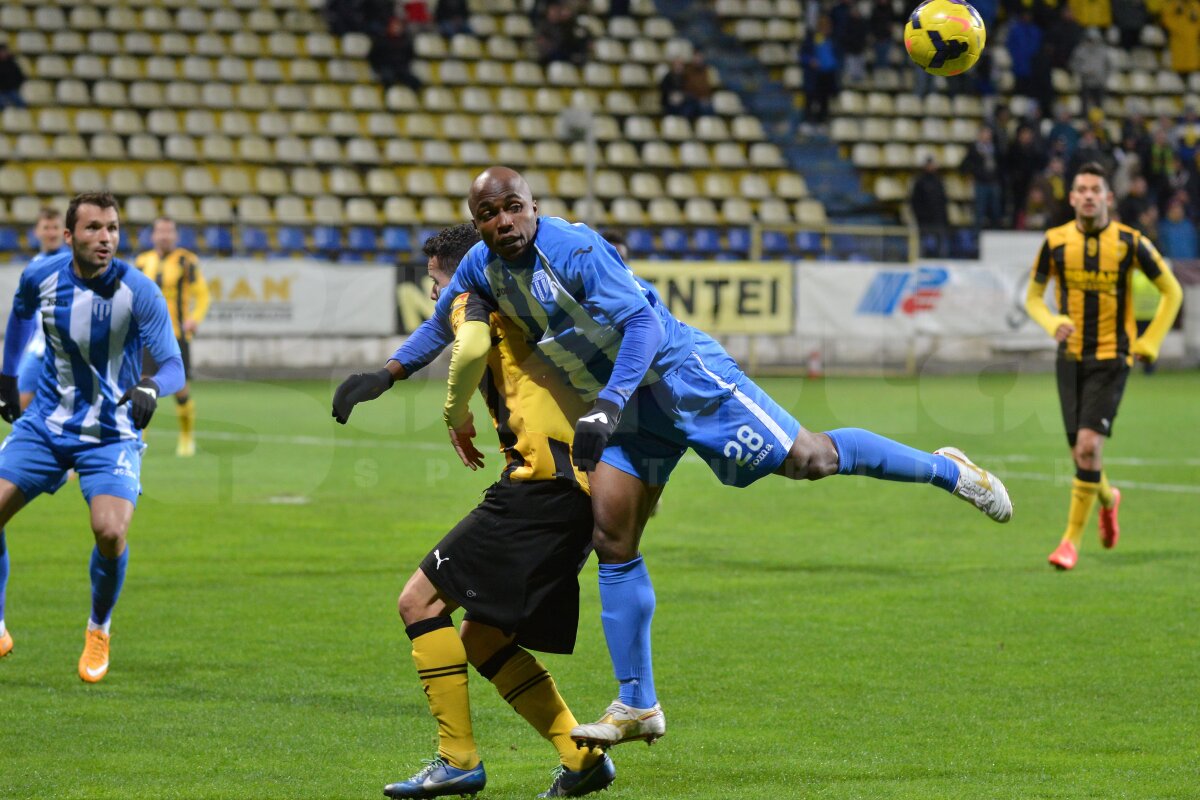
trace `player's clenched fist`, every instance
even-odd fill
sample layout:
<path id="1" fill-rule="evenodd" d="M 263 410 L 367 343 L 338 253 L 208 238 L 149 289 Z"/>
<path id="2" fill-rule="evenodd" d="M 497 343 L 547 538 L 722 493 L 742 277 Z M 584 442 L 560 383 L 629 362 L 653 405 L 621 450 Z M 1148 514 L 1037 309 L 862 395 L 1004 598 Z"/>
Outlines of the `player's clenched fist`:
<path id="1" fill-rule="evenodd" d="M 130 402 L 130 415 L 133 426 L 137 429 L 143 429 L 147 427 L 157 407 L 157 399 L 159 388 L 155 381 L 149 378 L 143 378 L 138 384 L 126 390 L 118 402 L 118 406 Z"/>
<path id="2" fill-rule="evenodd" d="M 332 416 L 341 424 L 346 424 L 354 406 L 358 403 L 376 399 L 391 387 L 395 381 L 394 377 L 386 368 L 372 373 L 357 373 L 348 377 L 336 390 L 333 399 Z"/>
<path id="3" fill-rule="evenodd" d="M 619 421 L 620 409 L 610 401 L 599 398 L 589 412 L 580 417 L 576 424 L 573 448 L 573 463 L 582 470 L 591 471 L 595 469 L 607 444 Z"/>

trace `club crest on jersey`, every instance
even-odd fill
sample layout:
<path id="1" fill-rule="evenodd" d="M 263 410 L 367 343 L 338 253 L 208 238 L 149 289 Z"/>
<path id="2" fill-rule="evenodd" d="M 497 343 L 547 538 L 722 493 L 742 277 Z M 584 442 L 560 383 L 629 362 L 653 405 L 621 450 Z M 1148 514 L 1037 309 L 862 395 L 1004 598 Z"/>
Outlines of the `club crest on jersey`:
<path id="1" fill-rule="evenodd" d="M 533 294 L 538 301 L 544 304 L 551 304 L 553 301 L 553 288 L 550 279 L 544 272 L 539 270 L 533 274 L 532 285 L 531 289 Z"/>
<path id="2" fill-rule="evenodd" d="M 98 297 L 94 297 L 92 305 L 92 314 L 96 319 L 103 320 L 108 318 L 111 314 L 111 302 Z"/>

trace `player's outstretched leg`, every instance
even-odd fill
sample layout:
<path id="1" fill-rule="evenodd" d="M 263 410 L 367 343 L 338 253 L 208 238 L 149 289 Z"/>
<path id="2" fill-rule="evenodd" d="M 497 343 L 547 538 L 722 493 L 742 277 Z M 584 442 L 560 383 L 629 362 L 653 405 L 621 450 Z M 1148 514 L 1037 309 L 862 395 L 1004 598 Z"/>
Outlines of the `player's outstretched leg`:
<path id="1" fill-rule="evenodd" d="M 826 472 L 828 459 L 806 453 L 805 449 L 820 449 L 811 442 L 820 438 L 802 431 L 781 473 L 798 477 L 821 477 L 825 474 L 862 475 L 884 480 L 933 484 L 970 503 L 996 521 L 1005 523 L 1012 517 L 1012 504 L 1004 485 L 995 475 L 979 467 L 956 448 L 944 447 L 932 453 L 924 452 L 863 429 L 844 428 L 825 432 L 835 449 L 836 469 Z"/>
<path id="2" fill-rule="evenodd" d="M 1118 511 L 1122 496 L 1120 490 L 1116 488 L 1110 488 L 1111 496 L 1109 505 L 1101 507 L 1099 514 L 1099 534 L 1103 547 L 1110 549 L 1114 548 L 1119 540 L 1120 530 L 1118 519 Z"/>
<path id="3" fill-rule="evenodd" d="M 5 609 L 6 589 L 9 571 L 9 558 L 7 550 L 5 533 L 4 529 L 0 527 L 0 659 L 9 654 L 13 648 L 13 639 L 6 629 L 5 620 Z"/>
<path id="4" fill-rule="evenodd" d="M 111 613 L 120 593 L 128 563 L 128 547 L 124 548 L 119 556 L 107 559 L 96 546 L 93 551 L 89 570 L 92 584 L 92 611 L 85 636 L 85 646 L 78 665 L 79 676 L 84 682 L 95 683 L 105 678 L 109 665 Z"/>

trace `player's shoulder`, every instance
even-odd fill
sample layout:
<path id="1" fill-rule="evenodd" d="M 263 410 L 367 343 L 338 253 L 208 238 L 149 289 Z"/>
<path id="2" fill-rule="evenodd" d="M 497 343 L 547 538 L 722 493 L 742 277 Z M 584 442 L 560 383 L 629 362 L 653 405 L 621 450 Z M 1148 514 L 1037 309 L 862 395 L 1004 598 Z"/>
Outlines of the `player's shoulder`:
<path id="1" fill-rule="evenodd" d="M 173 253 L 180 262 L 189 262 L 194 264 L 199 261 L 199 257 L 194 252 L 184 248 L 177 248 Z"/>
<path id="2" fill-rule="evenodd" d="M 475 243 L 464 255 L 460 262 L 456 272 L 461 271 L 465 269 L 471 271 L 485 267 L 492 259 L 492 253 L 482 240 Z"/>
<path id="3" fill-rule="evenodd" d="M 1128 224 L 1118 221 L 1114 221 L 1110 223 L 1113 227 L 1118 236 L 1124 235 L 1130 237 L 1134 242 L 1144 239 L 1143 234 L 1136 228 Z"/>
<path id="4" fill-rule="evenodd" d="M 156 255 L 155 251 L 151 249 L 142 252 L 135 255 L 133 263 L 137 269 L 142 270 L 152 264 Z"/>
<path id="5" fill-rule="evenodd" d="M 593 246 L 600 235 L 583 223 L 573 223 L 558 217 L 545 216 L 539 218 L 539 227 L 537 237 L 538 245 L 544 249 L 571 250 Z"/>
<path id="6" fill-rule="evenodd" d="M 151 292 L 162 293 L 156 283 L 133 264 L 120 259 L 114 259 L 111 266 L 118 271 L 117 277 L 119 281 L 129 287 L 134 293 Z"/>
<path id="7" fill-rule="evenodd" d="M 61 270 L 65 266 L 69 267 L 72 260 L 71 251 L 35 256 L 22 271 L 21 280 L 36 283 L 40 283 L 51 275 Z"/>

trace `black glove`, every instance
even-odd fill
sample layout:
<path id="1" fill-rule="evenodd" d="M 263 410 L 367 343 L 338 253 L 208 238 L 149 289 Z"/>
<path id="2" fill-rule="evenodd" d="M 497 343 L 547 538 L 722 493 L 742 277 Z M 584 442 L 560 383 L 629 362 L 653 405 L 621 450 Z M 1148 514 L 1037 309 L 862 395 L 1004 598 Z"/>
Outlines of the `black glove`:
<path id="1" fill-rule="evenodd" d="M 157 407 L 157 397 L 160 389 L 152 378 L 143 378 L 138 384 L 126 390 L 118 402 L 118 406 L 129 402 L 131 406 L 130 414 L 133 426 L 139 430 L 147 427 Z"/>
<path id="2" fill-rule="evenodd" d="M 357 373 L 350 376 L 342 382 L 335 392 L 332 405 L 332 417 L 341 424 L 346 424 L 351 414 L 353 407 L 359 403 L 376 399 L 394 385 L 395 379 L 386 368 L 372 373 Z"/>
<path id="3" fill-rule="evenodd" d="M 584 471 L 591 471 L 595 469 L 607 444 L 619 421 L 620 410 L 613 402 L 603 399 L 598 399 L 590 411 L 580 417 L 576 424 L 573 448 L 573 464 Z"/>
<path id="4" fill-rule="evenodd" d="M 20 401 L 17 378 L 11 375 L 0 375 L 0 417 L 10 423 L 14 423 L 21 415 Z"/>

